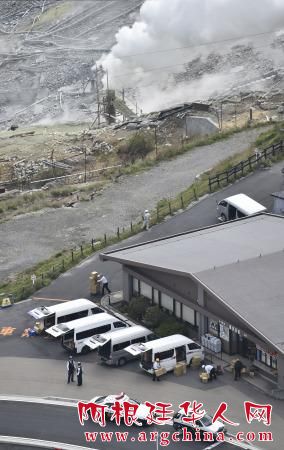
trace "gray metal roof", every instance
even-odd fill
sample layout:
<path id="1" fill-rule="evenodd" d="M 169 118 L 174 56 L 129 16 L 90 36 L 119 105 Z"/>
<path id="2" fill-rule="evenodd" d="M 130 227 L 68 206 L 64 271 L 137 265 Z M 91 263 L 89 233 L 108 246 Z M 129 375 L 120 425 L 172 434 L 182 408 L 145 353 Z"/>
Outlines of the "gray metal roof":
<path id="1" fill-rule="evenodd" d="M 284 199 L 284 191 L 281 191 L 273 193 L 272 192 L 271 196 L 282 199 Z"/>
<path id="2" fill-rule="evenodd" d="M 211 227 L 204 229 L 146 243 L 101 255 L 105 259 L 109 259 L 129 265 L 153 267 L 166 271 L 195 274 L 212 268 L 232 264 L 238 260 L 242 261 L 254 258 L 260 254 L 264 255 L 276 252 L 284 248 L 284 218 L 265 214 L 260 215 Z"/>
<path id="3" fill-rule="evenodd" d="M 153 268 L 171 273 L 192 274 L 212 291 L 233 311 L 264 337 L 284 352 L 284 305 L 283 301 L 284 279 L 284 217 L 265 214 L 261 214 L 256 216 L 166 238 L 107 253 L 102 255 L 102 259 L 109 259 L 130 266 Z"/>
<path id="4" fill-rule="evenodd" d="M 283 351 L 284 349 L 284 303 L 283 299 L 284 277 L 284 252 L 282 249 L 280 252 L 258 257 L 221 267 L 201 272 L 197 275 L 198 279 L 219 297 L 222 301 L 271 342 L 275 344 Z"/>

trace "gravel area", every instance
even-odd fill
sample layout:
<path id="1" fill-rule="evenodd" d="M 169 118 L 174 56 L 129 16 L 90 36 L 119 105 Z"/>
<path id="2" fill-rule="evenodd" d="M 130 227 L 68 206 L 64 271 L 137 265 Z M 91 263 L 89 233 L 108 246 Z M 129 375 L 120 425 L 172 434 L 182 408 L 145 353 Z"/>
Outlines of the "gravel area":
<path id="1" fill-rule="evenodd" d="M 226 140 L 211 145 L 197 148 L 190 152 L 170 161 L 163 162 L 148 171 L 131 176 L 121 177 L 118 182 L 111 185 L 92 201 L 79 203 L 76 208 L 64 208 L 53 210 L 45 210 L 20 216 L 10 221 L 0 225 L 0 280 L 21 271 L 65 248 L 70 248 L 81 243 L 106 234 L 115 234 L 117 227 L 129 226 L 131 221 L 137 220 L 146 208 L 153 209 L 160 199 L 173 197 L 193 183 L 196 175 L 202 173 L 224 159 L 249 147 L 263 130 L 259 128 L 239 133 Z"/>

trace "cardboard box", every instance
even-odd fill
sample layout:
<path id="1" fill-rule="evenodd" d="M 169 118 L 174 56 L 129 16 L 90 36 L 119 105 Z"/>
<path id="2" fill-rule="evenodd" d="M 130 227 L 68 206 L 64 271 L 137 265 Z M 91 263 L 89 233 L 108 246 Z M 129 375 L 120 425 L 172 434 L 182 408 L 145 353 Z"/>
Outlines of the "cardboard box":
<path id="1" fill-rule="evenodd" d="M 199 368 L 201 365 L 201 358 L 199 357 L 192 357 L 191 362 L 191 367 L 195 368 Z"/>
<path id="2" fill-rule="evenodd" d="M 166 369 L 164 368 L 160 368 L 156 370 L 155 369 L 155 373 L 157 377 L 159 377 L 165 374 L 166 373 Z"/>
<path id="3" fill-rule="evenodd" d="M 186 374 L 186 364 L 184 363 L 177 363 L 177 364 L 174 370 L 174 375 L 177 376 L 181 376 Z"/>
<path id="4" fill-rule="evenodd" d="M 199 376 L 200 376 L 200 381 L 203 383 L 208 383 L 209 377 L 209 375 L 205 372 L 201 372 Z"/>

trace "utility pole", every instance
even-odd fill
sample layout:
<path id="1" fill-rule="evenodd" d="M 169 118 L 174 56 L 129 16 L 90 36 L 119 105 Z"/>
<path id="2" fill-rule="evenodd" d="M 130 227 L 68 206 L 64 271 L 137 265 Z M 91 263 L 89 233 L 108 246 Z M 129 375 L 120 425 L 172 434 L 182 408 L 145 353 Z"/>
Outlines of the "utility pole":
<path id="1" fill-rule="evenodd" d="M 223 120 L 223 104 L 221 100 L 221 104 L 220 117 L 220 126 L 222 132 Z"/>
<path id="2" fill-rule="evenodd" d="M 157 160 L 157 155 L 158 151 L 157 146 L 157 126 L 156 124 L 154 128 L 155 134 L 155 150 L 156 158 Z"/>
<path id="3" fill-rule="evenodd" d="M 87 179 L 87 159 L 86 157 L 87 151 L 86 147 L 84 150 L 84 183 L 86 183 Z"/>
<path id="4" fill-rule="evenodd" d="M 123 87 L 122 92 L 122 99 L 124 103 L 125 100 L 125 90 Z"/>
<path id="5" fill-rule="evenodd" d="M 98 105 L 97 110 L 98 126 L 100 126 L 100 96 L 99 92 L 98 75 L 98 70 L 97 65 L 95 71 L 96 84 L 96 88 L 97 104 Z"/>
<path id="6" fill-rule="evenodd" d="M 109 89 L 109 83 L 108 70 L 106 71 L 107 83 L 107 92 Z"/>

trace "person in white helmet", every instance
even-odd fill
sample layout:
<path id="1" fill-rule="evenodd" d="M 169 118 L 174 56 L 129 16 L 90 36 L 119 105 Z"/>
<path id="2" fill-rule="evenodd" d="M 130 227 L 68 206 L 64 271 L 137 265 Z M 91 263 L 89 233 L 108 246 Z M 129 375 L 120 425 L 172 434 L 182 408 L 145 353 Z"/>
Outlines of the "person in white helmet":
<path id="1" fill-rule="evenodd" d="M 143 229 L 149 230 L 150 220 L 150 214 L 148 210 L 147 209 L 144 211 L 143 220 Z"/>

